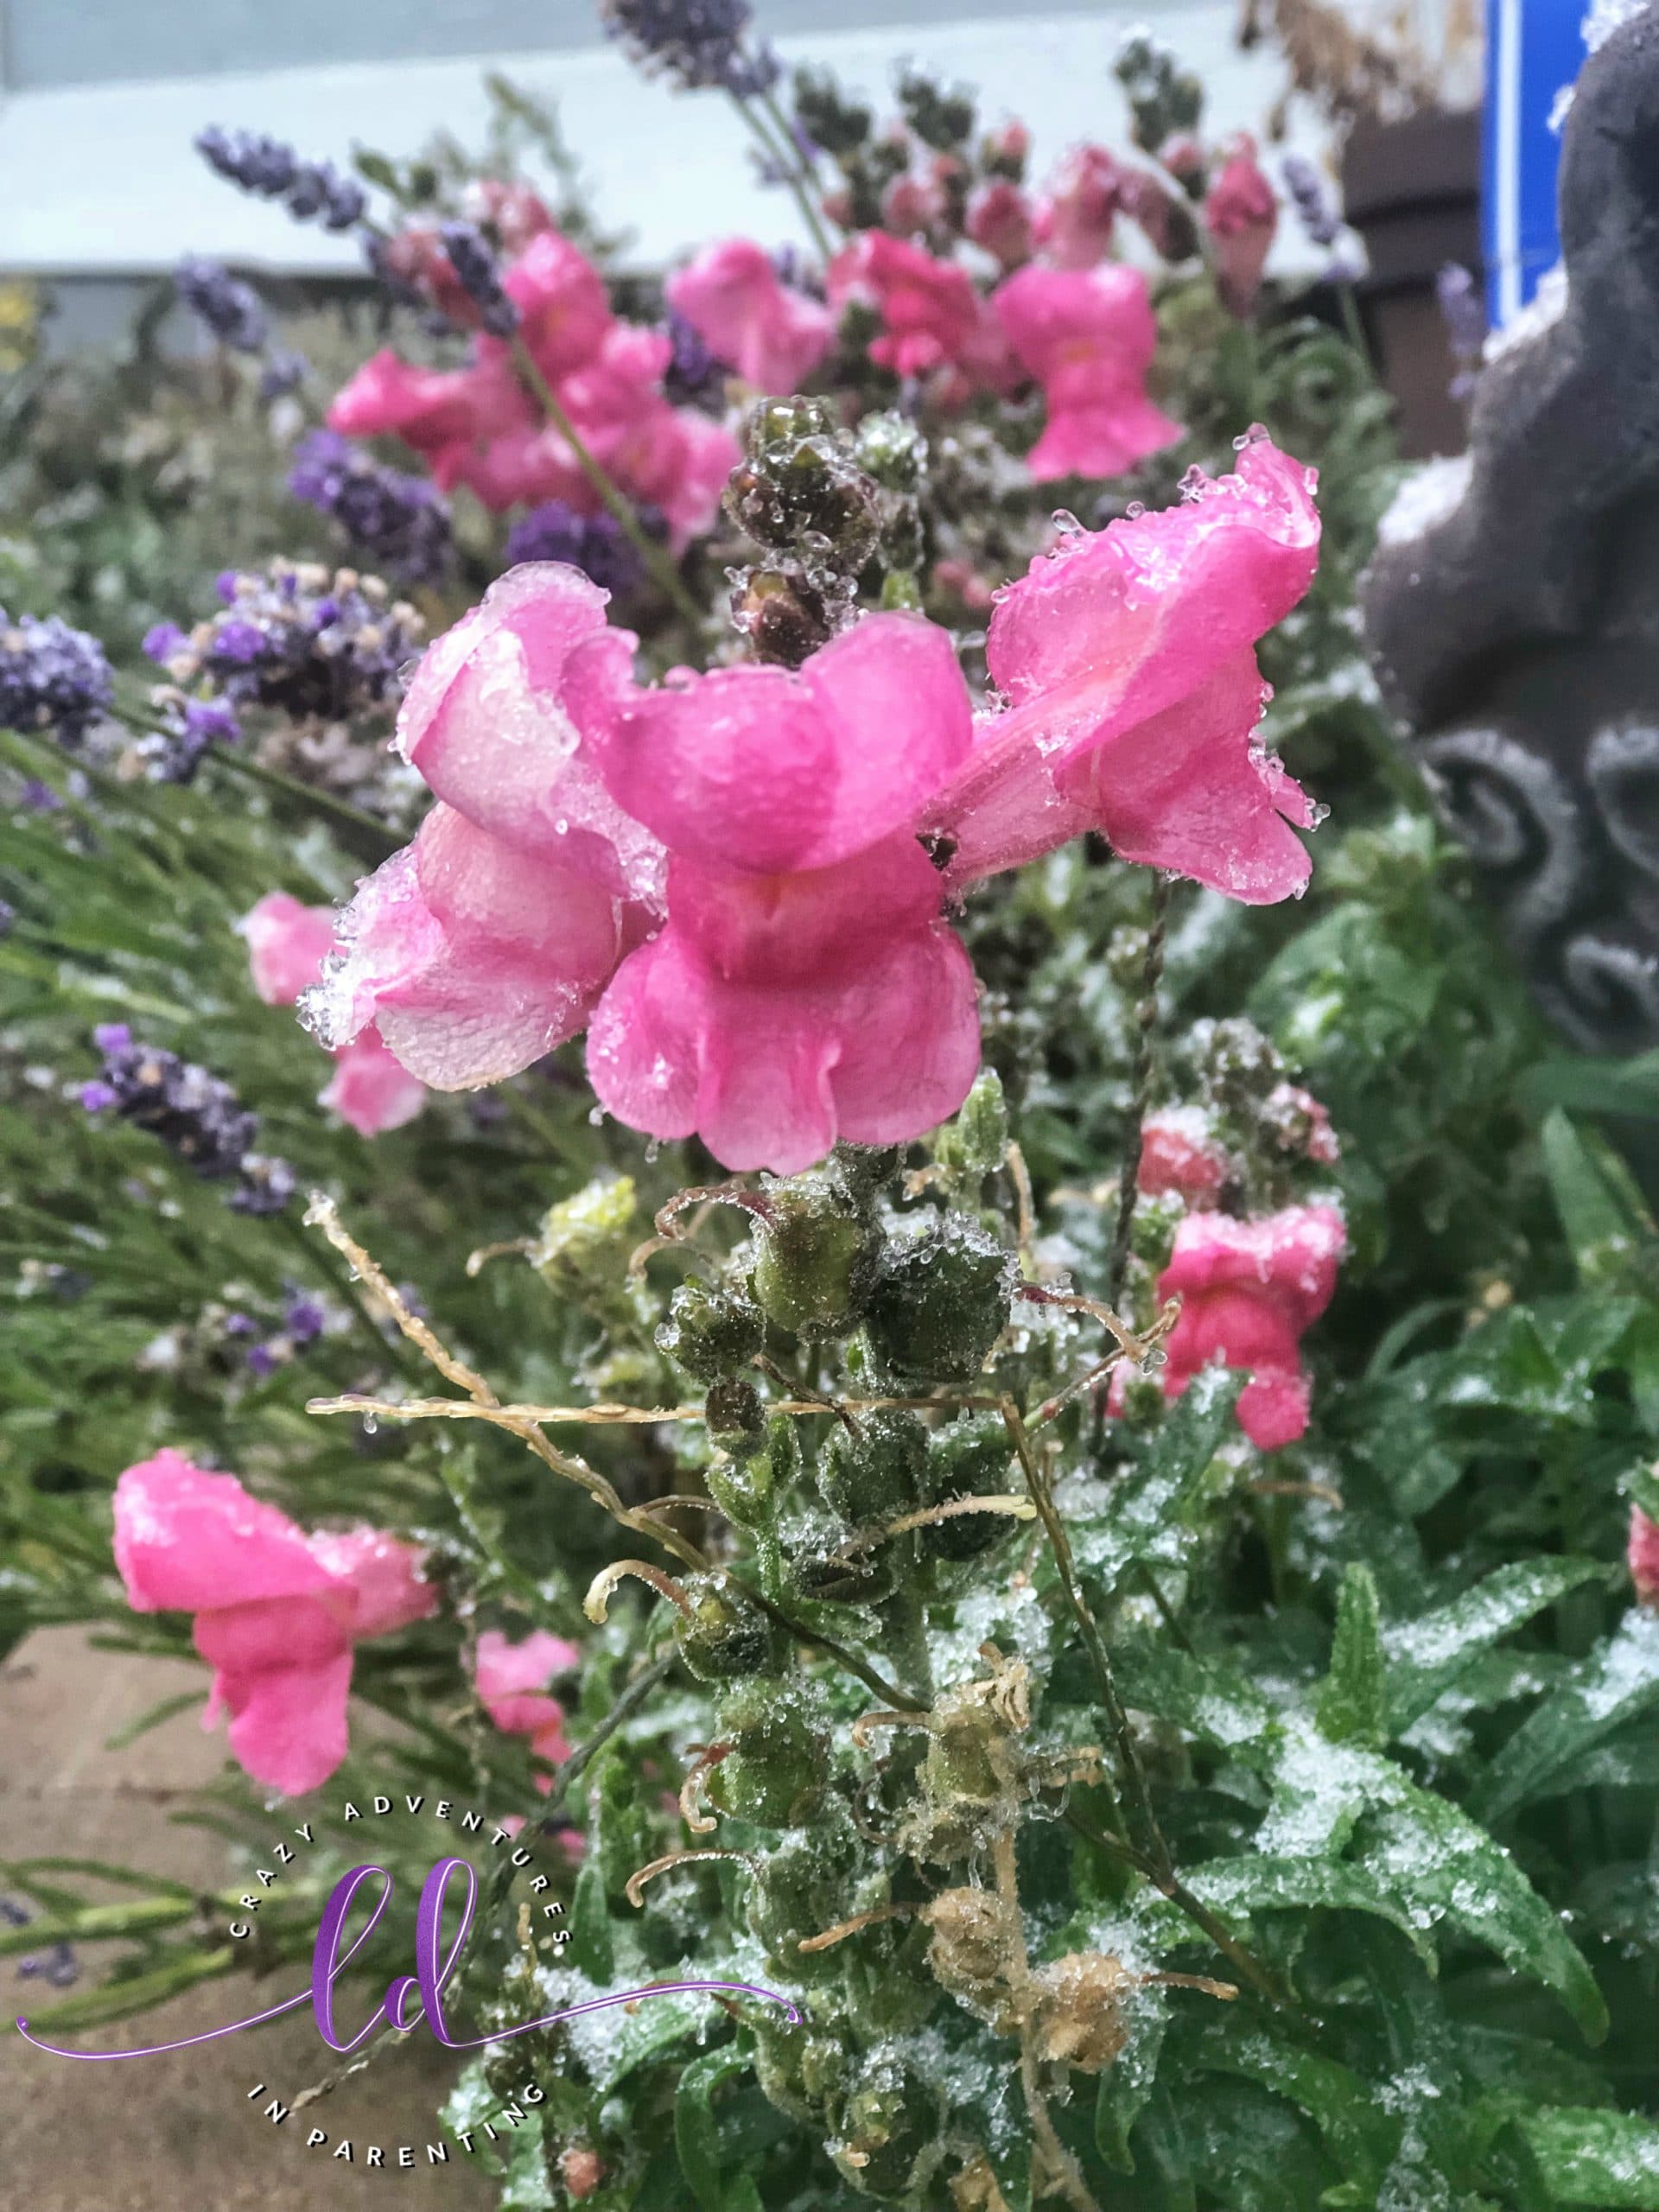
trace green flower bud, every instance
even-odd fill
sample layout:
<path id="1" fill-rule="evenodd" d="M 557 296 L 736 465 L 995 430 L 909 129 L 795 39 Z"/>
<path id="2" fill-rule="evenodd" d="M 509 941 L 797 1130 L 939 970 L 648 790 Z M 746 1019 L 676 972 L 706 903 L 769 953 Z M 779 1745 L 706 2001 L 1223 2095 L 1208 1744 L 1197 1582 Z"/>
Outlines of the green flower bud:
<path id="1" fill-rule="evenodd" d="M 917 426 L 895 411 L 883 410 L 867 415 L 857 429 L 855 448 L 860 466 L 887 491 L 905 494 L 915 493 L 925 477 L 928 449 L 925 437 Z"/>
<path id="2" fill-rule="evenodd" d="M 815 1725 L 801 1698 L 777 1686 L 743 1682 L 722 1701 L 718 1719 L 719 1736 L 733 1746 L 709 1775 L 705 1793 L 712 1802 L 727 1814 L 775 1830 L 797 1826 L 810 1819 L 821 1799 L 828 1771 L 829 1738 Z"/>
<path id="3" fill-rule="evenodd" d="M 640 1236 L 635 1185 L 631 1177 L 598 1178 L 569 1198 L 548 1209 L 529 1255 L 531 1263 L 559 1296 L 585 1309 L 604 1308 L 614 1303 L 629 1261 Z"/>
<path id="4" fill-rule="evenodd" d="M 932 1506 L 965 1497 L 1005 1495 L 1024 1484 L 1015 1483 L 1015 1461 L 1007 1430 L 997 1415 L 988 1414 L 961 1419 L 932 1433 L 923 1481 L 925 1503 Z M 917 1535 L 924 1555 L 951 1560 L 967 1560 L 991 1548 L 1008 1535 L 1017 1523 L 1010 1515 L 977 1514 L 959 1516 L 921 1529 Z"/>
<path id="5" fill-rule="evenodd" d="M 841 1521 L 821 1514 L 796 1516 L 779 1532 L 788 1587 L 805 1599 L 823 1603 L 868 1607 L 892 1595 L 897 1582 L 897 1547 L 889 1544 L 856 1552 L 849 1557 L 839 1556 L 849 1541 L 848 1529 Z"/>
<path id="6" fill-rule="evenodd" d="M 823 399 L 796 395 L 764 398 L 752 410 L 745 426 L 745 442 L 750 456 L 761 460 L 787 450 L 798 442 L 812 437 L 827 438 L 833 435 L 837 424 L 831 409 Z"/>
<path id="7" fill-rule="evenodd" d="M 871 2055 L 862 2063 L 840 2114 L 839 2140 L 827 2146 L 842 2176 L 862 2193 L 889 2202 L 917 2193 L 943 2154 L 941 2106 L 937 2090 L 919 2072 L 893 2054 Z"/>
<path id="8" fill-rule="evenodd" d="M 830 638 L 831 625 L 825 599 L 799 575 L 779 568 L 756 568 L 743 575 L 731 596 L 734 623 L 748 639 L 753 657 L 760 661 L 795 670 Z"/>
<path id="9" fill-rule="evenodd" d="M 860 1418 L 855 1433 L 838 1426 L 823 1451 L 817 1471 L 817 1484 L 827 1504 L 850 1528 L 858 1529 L 890 1522 L 913 1510 L 918 1502 L 928 1451 L 926 1431 L 914 1414 L 899 1408 L 868 1413 Z"/>
<path id="10" fill-rule="evenodd" d="M 876 1367 L 896 1382 L 970 1382 L 976 1377 L 1009 1317 L 1014 1275 L 1014 1258 L 993 1236 L 963 1215 L 946 1215 L 886 1246 L 869 1294 L 864 1324 Z"/>
<path id="11" fill-rule="evenodd" d="M 814 143 L 835 158 L 854 152 L 869 137 L 874 120 L 871 110 L 846 96 L 830 71 L 804 67 L 798 67 L 793 80 L 795 111 L 799 123 Z"/>
<path id="12" fill-rule="evenodd" d="M 827 1176 L 815 1173 L 776 1184 L 766 1192 L 766 1213 L 758 1230 L 753 1289 L 763 1311 L 775 1325 L 807 1341 L 845 1336 L 858 1321 L 874 1274 L 880 1242 L 877 1233 L 857 1217 Z"/>
<path id="13" fill-rule="evenodd" d="M 751 1300 L 741 1292 L 723 1287 L 713 1289 L 694 1280 L 680 1286 L 673 1293 L 666 1321 L 655 1332 L 658 1345 L 698 1380 L 711 1384 L 747 1363 L 760 1349 L 764 1338 L 764 1319 Z"/>
<path id="14" fill-rule="evenodd" d="M 755 1386 L 744 1376 L 723 1376 L 709 1385 L 705 1400 L 705 1420 L 709 1443 L 741 1463 L 758 1458 L 767 1447 L 767 1427 L 764 1404 Z"/>
<path id="15" fill-rule="evenodd" d="M 676 1632 L 680 1652 L 690 1671 L 701 1680 L 713 1682 L 778 1671 L 783 1661 L 782 1637 L 772 1620 L 722 1573 L 691 1578 L 684 1586 L 692 1608 L 690 1614 L 681 1613 Z"/>
<path id="16" fill-rule="evenodd" d="M 828 1165 L 828 1173 L 855 1212 L 867 1217 L 883 1190 L 898 1173 L 905 1154 L 901 1147 L 869 1147 L 844 1142 L 837 1144 Z"/>
<path id="17" fill-rule="evenodd" d="M 965 1176 L 982 1178 L 1001 1168 L 1007 1153 L 1010 1129 L 1001 1081 L 993 1068 L 982 1068 L 957 1116 L 940 1130 L 934 1142 L 935 1158 L 942 1167 Z"/>
<path id="18" fill-rule="evenodd" d="M 769 2103 L 794 2119 L 823 2130 L 825 2104 L 841 2093 L 847 2069 L 846 2054 L 840 2038 L 815 2032 L 803 2024 L 791 2024 L 770 2006 L 754 2021 L 754 2063 L 757 2080 Z"/>

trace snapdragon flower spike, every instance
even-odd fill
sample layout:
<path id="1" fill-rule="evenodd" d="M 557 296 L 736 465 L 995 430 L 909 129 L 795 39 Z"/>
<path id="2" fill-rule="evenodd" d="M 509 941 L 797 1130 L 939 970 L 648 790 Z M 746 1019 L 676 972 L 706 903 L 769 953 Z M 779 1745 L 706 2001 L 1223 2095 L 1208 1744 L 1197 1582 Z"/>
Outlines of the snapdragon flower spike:
<path id="1" fill-rule="evenodd" d="M 238 925 L 248 944 L 251 979 L 260 998 L 270 1006 L 290 1006 L 319 981 L 334 938 L 334 915 L 331 907 L 306 906 L 286 893 L 272 892 L 257 902 Z M 420 1113 L 425 1103 L 425 1086 L 400 1065 L 372 1023 L 334 1054 L 335 1068 L 332 1080 L 319 1095 L 319 1103 L 366 1138 L 404 1126 Z"/>
<path id="2" fill-rule="evenodd" d="M 564 1732 L 564 1709 L 548 1690 L 555 1677 L 573 1672 L 581 1666 L 581 1649 L 569 1640 L 547 1631 L 535 1630 L 515 1644 L 499 1630 L 488 1630 L 479 1635 L 474 1658 L 474 1680 L 478 1696 L 495 1726 L 503 1732 L 526 1737 L 531 1754 L 556 1766 L 569 1756 L 570 1747 Z M 544 1795 L 551 1789 L 551 1776 L 538 1777 L 537 1786 Z"/>
<path id="3" fill-rule="evenodd" d="M 966 756 L 972 738 L 969 703 L 949 633 L 908 615 L 874 614 L 810 655 L 797 671 L 752 664 L 638 687 L 629 665 L 634 640 L 623 632 L 599 636 L 571 654 L 563 694 L 587 752 L 619 804 L 659 837 L 669 851 L 665 926 L 627 957 L 594 1011 L 587 1046 L 589 1076 L 600 1102 L 631 1126 L 664 1139 L 698 1134 L 727 1167 L 794 1172 L 822 1158 L 838 1139 L 875 1146 L 903 1141 L 945 1119 L 964 1098 L 979 1062 L 974 972 L 962 945 L 942 918 L 942 881 L 912 831 L 920 808 Z"/>
<path id="4" fill-rule="evenodd" d="M 47 733 L 68 747 L 78 744 L 110 705 L 113 691 L 113 677 L 101 645 L 88 633 L 70 627 L 59 617 L 22 617 L 14 626 L 0 607 L 0 727 L 27 733 Z"/>
<path id="5" fill-rule="evenodd" d="M 734 238 L 712 246 L 669 277 L 665 289 L 670 306 L 690 324 L 716 358 L 728 365 L 757 392 L 779 395 L 796 392 L 822 360 L 833 341 L 836 317 L 826 305 L 783 284 L 772 259 L 754 242 Z"/>
<path id="6" fill-rule="evenodd" d="M 828 274 L 830 301 L 837 308 L 854 297 L 870 301 L 880 311 L 885 329 L 869 346 L 870 359 L 901 378 L 918 377 L 942 367 L 964 365 L 973 359 L 983 329 L 983 306 L 967 270 L 884 230 L 864 231 L 834 259 Z"/>
<path id="7" fill-rule="evenodd" d="M 341 1764 L 348 1749 L 347 1709 L 354 1643 L 395 1631 L 435 1611 L 437 1592 L 420 1579 L 421 1554 L 410 1546 L 370 1527 L 308 1535 L 281 1511 L 251 1497 L 233 1476 L 199 1470 L 177 1452 L 167 1449 L 122 1473 L 114 1497 L 115 1560 L 134 1611 L 192 1612 L 195 1648 L 213 1671 L 204 1726 L 228 1709 L 231 1751 L 253 1780 L 288 1796 L 319 1788 Z"/>
<path id="8" fill-rule="evenodd" d="M 1278 203 L 1271 183 L 1257 161 L 1254 139 L 1240 133 L 1205 196 L 1203 213 L 1222 298 L 1231 313 L 1242 318 L 1249 313 L 1260 287 L 1264 266 L 1278 224 Z"/>
<path id="9" fill-rule="evenodd" d="M 564 665 L 576 645 L 604 630 L 606 594 L 569 567 L 531 565 L 514 569 L 429 651 L 403 704 L 397 744 L 438 798 L 414 841 L 365 881 L 338 925 L 342 955 L 302 1003 L 304 1016 L 333 1050 L 347 1046 L 373 1023 L 404 1069 L 440 1090 L 477 1088 L 518 1071 L 582 1028 L 627 944 L 635 943 L 660 910 L 663 863 L 657 841 L 619 810 L 584 756 L 563 698 Z"/>
<path id="10" fill-rule="evenodd" d="M 961 884 L 1033 858 L 1090 828 L 1102 832 L 1122 858 L 1181 874 L 1248 903 L 1271 903 L 1301 890 L 1310 873 L 1307 855 L 1289 825 L 1312 827 L 1318 817 L 1300 786 L 1253 741 L 1266 696 L 1253 646 L 1304 594 L 1317 565 L 1319 524 L 1313 498 L 1317 474 L 1283 454 L 1259 429 L 1242 442 L 1236 473 L 1215 480 L 1192 471 L 1175 508 L 1118 518 L 1099 532 L 1071 530 L 999 597 L 988 629 L 988 667 L 1011 709 L 983 724 L 970 760 L 925 811 L 922 827 L 951 840 L 949 880 Z"/>
<path id="11" fill-rule="evenodd" d="M 1274 1450 L 1297 1440 L 1306 1431 L 1310 1387 L 1300 1361 L 1300 1339 L 1330 1305 L 1347 1240 L 1342 1217 L 1333 1205 L 1299 1205 L 1247 1222 L 1211 1211 L 1192 1212 L 1179 1224 L 1170 1264 L 1158 1278 L 1157 1298 L 1180 1297 L 1181 1313 L 1166 1344 L 1167 1360 L 1160 1377 L 1166 1398 L 1179 1397 L 1204 1368 L 1216 1361 L 1251 1375 L 1236 1405 L 1240 1425 L 1259 1449 Z"/>
<path id="12" fill-rule="evenodd" d="M 1034 213 L 1035 239 L 1050 262 L 1064 270 L 1095 268 L 1111 251 L 1117 213 L 1122 205 L 1125 171 L 1106 148 L 1084 144 L 1068 156 Z"/>
<path id="13" fill-rule="evenodd" d="M 296 447 L 288 483 L 290 493 L 333 520 L 356 556 L 367 559 L 375 569 L 410 583 L 437 582 L 447 574 L 454 554 L 451 519 L 447 503 L 429 479 L 389 468 L 332 430 L 320 429 L 310 432 Z"/>
<path id="14" fill-rule="evenodd" d="M 1153 404 L 1144 390 L 1158 340 L 1146 276 L 1126 264 L 1112 264 L 1088 271 L 1026 266 L 1000 286 L 992 301 L 1001 327 L 1022 365 L 1043 387 L 1048 416 L 1043 434 L 1027 459 L 1029 474 L 1038 482 L 1073 476 L 1103 478 L 1119 474 L 1183 436 L 1182 428 Z"/>

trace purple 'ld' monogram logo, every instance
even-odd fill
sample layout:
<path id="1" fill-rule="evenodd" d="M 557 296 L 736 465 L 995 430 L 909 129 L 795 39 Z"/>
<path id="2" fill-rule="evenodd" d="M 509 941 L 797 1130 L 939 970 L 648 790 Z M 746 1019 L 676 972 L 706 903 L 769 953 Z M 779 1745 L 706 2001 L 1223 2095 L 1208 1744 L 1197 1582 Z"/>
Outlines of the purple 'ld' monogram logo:
<path id="1" fill-rule="evenodd" d="M 103 2051 L 65 2049 L 30 2034 L 26 2019 L 15 2023 L 26 2039 L 40 2050 L 76 2060 L 105 2061 L 152 2056 L 216 2040 L 262 2024 L 310 2003 L 321 2040 L 339 2053 L 351 2052 L 382 2024 L 406 2032 L 424 2019 L 435 2041 L 453 2050 L 468 2050 L 505 2041 L 586 2013 L 650 1999 L 702 1992 L 750 1995 L 778 2005 L 792 2022 L 799 2022 L 800 2012 L 785 1996 L 755 1986 L 718 1980 L 696 1980 L 650 1985 L 590 1999 L 512 2028 L 471 2038 L 452 2034 L 443 2010 L 442 1990 L 457 1968 L 476 1911 L 477 1877 L 468 1860 L 450 1856 L 435 1863 L 423 1885 L 417 1910 L 414 1974 L 399 1976 L 390 1982 L 380 2006 L 353 2035 L 342 2035 L 335 2020 L 334 1999 L 335 1982 L 374 1931 L 395 1891 L 394 1877 L 385 1869 L 367 1864 L 348 1870 L 332 1891 L 322 1914 L 314 1948 L 310 1985 L 288 1999 L 256 2015 L 193 2037 L 132 2050 Z M 341 1948 L 346 1923 L 360 1889 L 374 1877 L 383 1885 L 365 1925 L 346 1949 Z M 459 1877 L 465 1884 L 460 1923 L 446 1955 L 442 1943 L 442 1922 L 450 1885 Z"/>

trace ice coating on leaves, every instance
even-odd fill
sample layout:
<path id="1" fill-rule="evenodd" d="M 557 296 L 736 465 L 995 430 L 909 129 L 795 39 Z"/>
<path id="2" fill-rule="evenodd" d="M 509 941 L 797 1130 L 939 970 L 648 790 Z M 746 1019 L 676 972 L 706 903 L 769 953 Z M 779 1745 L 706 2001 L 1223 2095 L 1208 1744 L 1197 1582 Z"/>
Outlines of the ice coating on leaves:
<path id="1" fill-rule="evenodd" d="M 1376 1794 L 1381 1762 L 1372 1754 L 1350 1745 L 1335 1745 L 1306 1725 L 1287 1729 L 1276 1755 L 1273 1802 L 1255 1840 L 1258 1851 L 1305 1857 L 1342 1849 L 1363 1808 Z"/>

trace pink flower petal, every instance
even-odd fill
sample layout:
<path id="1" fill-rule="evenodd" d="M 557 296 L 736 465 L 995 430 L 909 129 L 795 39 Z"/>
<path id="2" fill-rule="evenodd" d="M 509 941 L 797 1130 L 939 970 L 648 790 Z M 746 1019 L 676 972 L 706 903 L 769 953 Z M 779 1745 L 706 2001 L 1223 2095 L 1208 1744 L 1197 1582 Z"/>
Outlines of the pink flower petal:
<path id="1" fill-rule="evenodd" d="M 343 1762 L 349 1746 L 347 1709 L 353 1661 L 349 1640 L 323 1607 L 314 1601 L 290 1599 L 232 1606 L 199 1616 L 194 1638 L 200 1655 L 214 1669 L 212 1710 L 222 1704 L 232 1713 L 228 1739 L 232 1754 L 251 1778 L 284 1795 L 297 1796 L 321 1786 Z"/>
<path id="2" fill-rule="evenodd" d="M 730 239 L 707 248 L 692 264 L 670 276 L 665 289 L 670 304 L 692 325 L 715 359 L 734 367 L 747 384 L 762 393 L 791 393 L 820 362 L 833 340 L 836 318 L 827 307 L 782 285 L 770 257 L 752 240 Z"/>
<path id="3" fill-rule="evenodd" d="M 303 990 L 317 981 L 334 937 L 334 910 L 325 906 L 308 906 L 285 892 L 271 892 L 260 899 L 238 925 L 248 945 L 251 973 L 256 992 L 266 1004 L 276 1006 L 293 1005 Z"/>
<path id="4" fill-rule="evenodd" d="M 314 1554 L 350 1588 L 351 1607 L 347 1625 L 353 1638 L 360 1640 L 388 1634 L 436 1612 L 440 1600 L 435 1586 L 420 1578 L 423 1554 L 419 1548 L 373 1527 L 361 1526 L 345 1532 L 319 1531 L 310 1540 Z"/>
<path id="5" fill-rule="evenodd" d="M 136 1611 L 179 1610 L 194 1611 L 256 1600 L 291 1599 L 334 1591 L 337 1580 L 314 1555 L 306 1535 L 280 1510 L 250 1496 L 232 1475 L 202 1471 L 174 1450 L 166 1449 L 122 1473 L 114 1497 L 114 1554 L 130 1603 Z"/>
<path id="6" fill-rule="evenodd" d="M 550 227 L 534 236 L 504 275 L 504 289 L 519 310 L 523 339 L 543 375 L 553 384 L 587 364 L 601 348 L 613 320 L 605 283 L 596 267 L 571 243 Z"/>
<path id="7" fill-rule="evenodd" d="M 406 1071 L 389 1050 L 377 1027 L 372 1024 L 335 1055 L 334 1077 L 319 1095 L 319 1103 L 365 1137 L 372 1137 L 406 1125 L 421 1113 L 426 1102 L 426 1085 Z"/>
<path id="8" fill-rule="evenodd" d="M 580 1649 L 566 1639 L 545 1631 L 534 1631 L 515 1645 L 497 1630 L 480 1633 L 476 1649 L 474 1680 L 477 1693 L 495 1726 L 505 1732 L 534 1737 L 544 1730 L 562 1736 L 563 1710 L 558 1700 L 546 1693 L 554 1676 L 572 1672 L 582 1663 Z"/>

